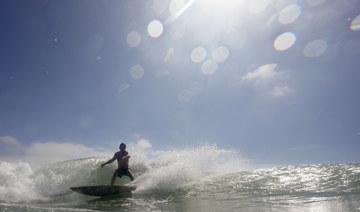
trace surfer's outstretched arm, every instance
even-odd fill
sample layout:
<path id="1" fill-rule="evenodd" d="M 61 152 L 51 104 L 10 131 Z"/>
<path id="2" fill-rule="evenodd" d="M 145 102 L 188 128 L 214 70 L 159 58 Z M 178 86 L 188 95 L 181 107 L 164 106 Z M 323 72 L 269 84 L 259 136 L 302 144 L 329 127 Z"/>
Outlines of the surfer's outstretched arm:
<path id="1" fill-rule="evenodd" d="M 102 168 L 106 165 L 111 163 L 116 160 L 116 155 L 115 153 L 114 157 L 105 163 L 104 162 L 101 166 Z"/>

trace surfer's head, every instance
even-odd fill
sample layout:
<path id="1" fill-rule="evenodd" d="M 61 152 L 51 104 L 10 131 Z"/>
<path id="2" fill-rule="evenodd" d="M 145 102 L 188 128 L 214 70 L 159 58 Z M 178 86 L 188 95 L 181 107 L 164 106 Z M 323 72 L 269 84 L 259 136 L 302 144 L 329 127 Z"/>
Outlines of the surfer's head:
<path id="1" fill-rule="evenodd" d="M 125 143 L 121 143 L 119 147 L 120 150 L 125 150 L 126 148 L 126 144 Z"/>

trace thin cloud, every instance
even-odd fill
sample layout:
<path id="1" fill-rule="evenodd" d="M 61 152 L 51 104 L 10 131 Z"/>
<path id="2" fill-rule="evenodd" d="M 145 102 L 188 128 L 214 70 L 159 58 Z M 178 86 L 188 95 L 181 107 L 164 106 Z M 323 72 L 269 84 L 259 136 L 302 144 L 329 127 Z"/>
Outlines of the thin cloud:
<path id="1" fill-rule="evenodd" d="M 271 95 L 275 97 L 280 97 L 285 96 L 293 92 L 293 90 L 287 85 L 279 85 L 275 86 L 271 92 Z"/>
<path id="2" fill-rule="evenodd" d="M 38 164 L 44 161 L 46 162 L 50 161 L 51 162 L 55 162 L 73 159 L 89 157 L 103 156 L 108 154 L 103 150 L 91 147 L 89 147 L 79 144 L 66 143 L 48 142 L 45 143 L 33 143 L 30 147 L 26 148 L 25 153 L 25 160 Z"/>
<path id="3" fill-rule="evenodd" d="M 276 79 L 279 78 L 282 73 L 276 71 L 277 64 L 269 64 L 261 66 L 252 72 L 247 73 L 246 75 L 242 77 L 242 80 L 253 82 L 255 86 L 256 85 L 262 84 Z"/>
<path id="4" fill-rule="evenodd" d="M 136 146 L 137 148 L 142 149 L 148 149 L 152 148 L 152 145 L 149 140 L 145 139 L 141 139 L 137 142 Z"/>
<path id="5" fill-rule="evenodd" d="M 293 89 L 285 82 L 289 72 L 279 70 L 277 69 L 278 65 L 276 64 L 267 64 L 261 66 L 253 71 L 248 73 L 242 77 L 242 80 L 250 83 L 260 92 L 265 92 L 269 94 L 274 97 L 281 97 L 286 96 L 292 93 Z"/>
<path id="6" fill-rule="evenodd" d="M 18 161 L 22 161 L 27 162 L 34 165 L 39 165 L 57 162 L 74 159 L 90 157 L 107 156 L 111 155 L 114 152 L 101 148 L 94 147 L 90 147 L 80 144 L 75 144 L 67 142 L 63 143 L 53 141 L 45 142 L 35 142 L 28 146 L 24 146 L 16 139 L 10 136 L 0 137 L 1 147 L 3 147 L 5 143 L 7 146 L 7 152 L 0 155 L 0 160 L 5 161 L 13 162 Z"/>
<path id="7" fill-rule="evenodd" d="M 13 145 L 17 146 L 21 145 L 17 139 L 11 136 L 2 136 L 4 137 L 0 137 L 0 143 L 8 145 Z"/>
<path id="8" fill-rule="evenodd" d="M 19 141 L 15 138 L 11 136 L 2 136 L 4 137 L 0 137 L 0 158 L 1 160 L 1 156 L 6 155 L 9 153 L 13 154 L 14 155 L 21 155 L 24 150 L 24 148 Z"/>

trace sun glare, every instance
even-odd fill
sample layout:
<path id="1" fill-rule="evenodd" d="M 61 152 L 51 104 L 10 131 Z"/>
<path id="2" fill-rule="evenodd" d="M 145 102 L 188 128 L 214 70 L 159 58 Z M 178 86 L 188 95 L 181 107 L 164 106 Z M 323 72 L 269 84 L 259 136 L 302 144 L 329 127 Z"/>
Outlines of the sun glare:
<path id="1" fill-rule="evenodd" d="M 229 16 L 234 15 L 233 11 L 239 11 L 246 2 L 245 0 L 223 0 L 225 1 L 211 0 L 171 0 L 169 6 L 169 12 L 171 16 L 176 18 L 179 17 L 193 5 L 197 5 L 197 7 L 207 11 L 216 16 Z"/>
<path id="2" fill-rule="evenodd" d="M 243 0 L 225 0 L 221 1 L 217 0 L 200 0 L 200 3 L 204 6 L 209 8 L 213 8 L 220 11 L 229 11 L 244 4 L 245 1 Z"/>
<path id="3" fill-rule="evenodd" d="M 191 0 L 186 3 L 185 4 L 184 0 L 171 0 L 169 7 L 169 13 L 174 17 L 178 17 L 182 15 L 195 1 L 196 0 Z"/>

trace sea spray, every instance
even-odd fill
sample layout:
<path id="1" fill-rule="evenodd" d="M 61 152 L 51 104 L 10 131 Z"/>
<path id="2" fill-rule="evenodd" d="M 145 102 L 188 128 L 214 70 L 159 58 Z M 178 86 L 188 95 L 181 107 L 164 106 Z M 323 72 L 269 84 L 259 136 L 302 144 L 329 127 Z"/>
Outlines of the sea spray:
<path id="1" fill-rule="evenodd" d="M 196 183 L 198 183 L 210 176 L 234 172 L 238 172 L 249 168 L 247 161 L 241 158 L 238 152 L 230 150 L 219 149 L 215 144 L 211 145 L 207 144 L 196 148 L 181 150 L 166 151 L 158 152 L 158 156 L 147 163 L 148 170 L 137 179 L 135 183 L 136 183 L 138 187 L 137 192 L 151 191 L 153 190 L 170 191 L 181 188 Z"/>
<path id="2" fill-rule="evenodd" d="M 220 149 L 215 144 L 211 145 L 206 144 L 202 146 L 189 149 L 165 151 L 154 151 L 151 149 L 131 149 L 130 154 L 131 154 L 130 165 L 136 179 L 134 182 L 138 188 L 135 193 L 147 193 L 155 191 L 170 192 L 203 181 L 207 178 L 215 175 L 241 171 L 248 168 L 246 161 L 240 157 L 236 151 Z M 68 187 L 77 186 L 90 185 L 109 184 L 113 173 L 116 168 L 116 162 L 103 168 L 100 167 L 101 164 L 110 159 L 112 155 L 108 157 L 88 158 L 67 161 L 44 165 L 34 170 L 30 164 L 23 162 L 13 163 L 1 162 L 0 169 L 1 190 L 0 201 L 13 202 L 37 200 L 72 192 Z M 128 178 L 124 176 L 116 181 L 117 184 L 125 184 L 129 182 Z"/>
<path id="3" fill-rule="evenodd" d="M 0 161 L 0 200 L 5 201 L 26 201 L 34 199 L 39 199 L 41 195 L 38 195 L 30 177 L 33 172 L 29 164 L 20 161 L 16 163 L 11 163 Z"/>
<path id="4" fill-rule="evenodd" d="M 39 194 L 43 196 L 57 195 L 69 192 L 69 187 L 74 186 L 81 185 L 85 185 L 97 179 L 97 171 L 103 158 L 87 158 L 85 159 L 80 159 L 68 161 L 45 165 L 38 169 L 33 173 L 32 179 Z"/>
<path id="5" fill-rule="evenodd" d="M 68 161 L 46 165 L 34 170 L 32 168 L 29 163 L 22 162 L 12 163 L 0 161 L 0 201 L 11 202 L 28 201 L 40 199 L 45 199 L 49 197 L 64 194 L 70 192 L 69 187 L 71 186 L 87 184 L 99 178 L 97 172 L 99 165 L 103 159 L 101 158 L 90 158 L 86 159 L 83 159 Z"/>

